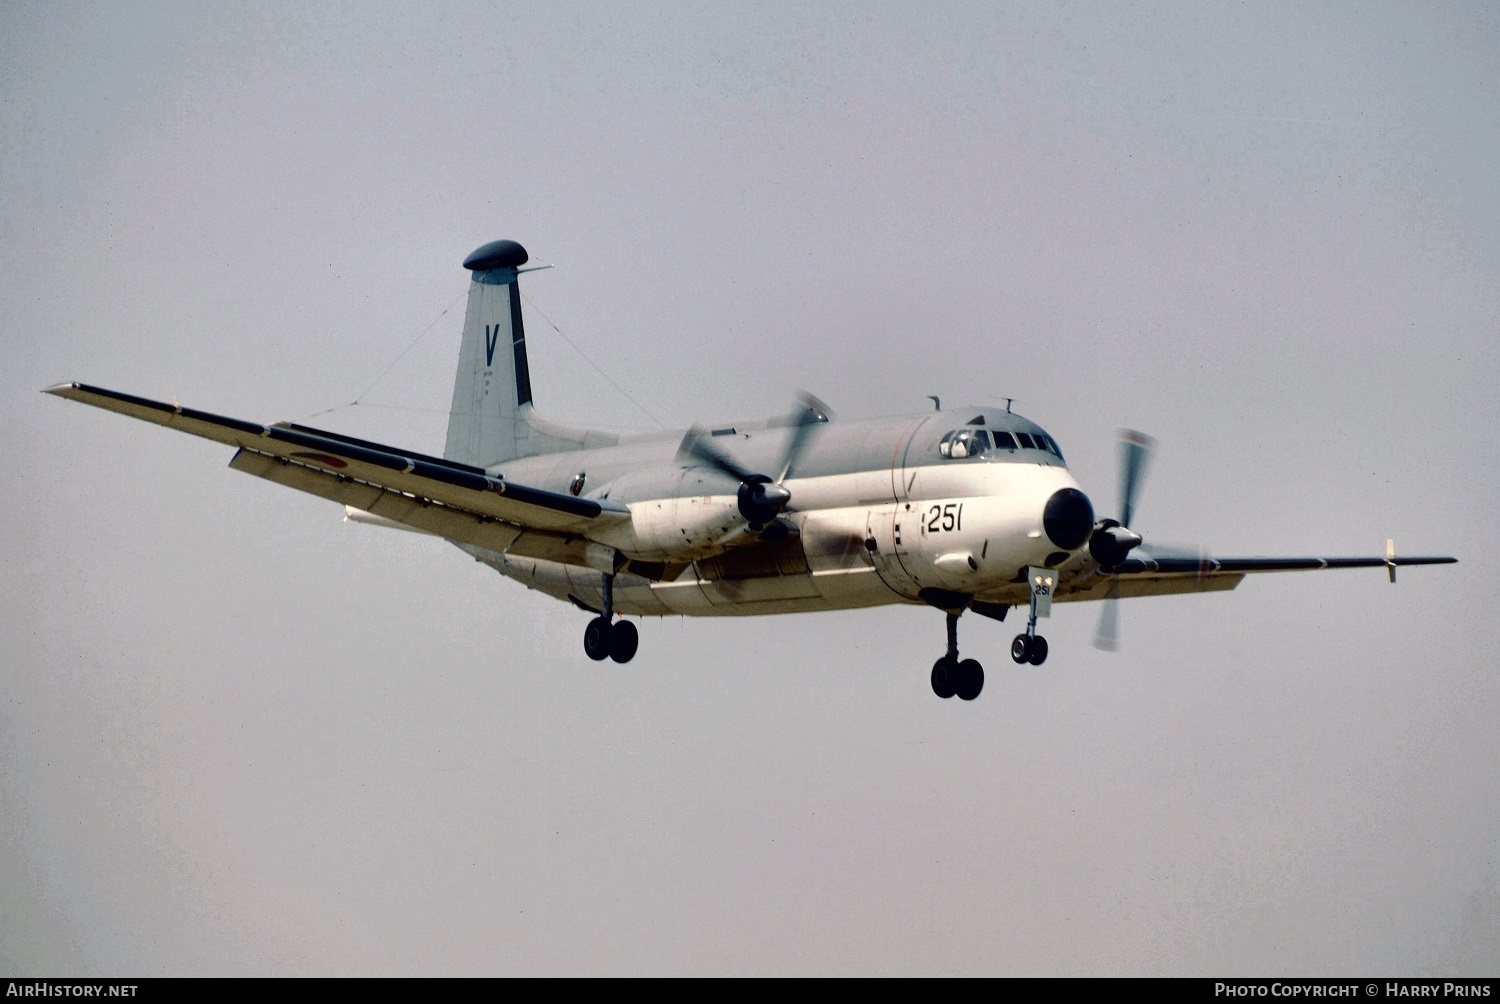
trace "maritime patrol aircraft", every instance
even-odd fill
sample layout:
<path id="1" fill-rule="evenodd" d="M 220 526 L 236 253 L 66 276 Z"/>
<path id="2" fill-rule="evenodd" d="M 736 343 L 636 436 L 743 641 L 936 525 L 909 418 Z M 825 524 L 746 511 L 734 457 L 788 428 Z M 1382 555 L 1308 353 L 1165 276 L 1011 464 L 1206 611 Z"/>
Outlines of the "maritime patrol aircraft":
<path id="1" fill-rule="evenodd" d="M 588 658 L 626 663 L 637 653 L 639 635 L 629 616 L 782 614 L 905 603 L 927 605 L 946 614 L 947 647 L 930 672 L 932 691 L 973 701 L 985 685 L 982 665 L 959 656 L 956 624 L 964 611 L 1001 621 L 1016 606 L 1028 616 L 1010 649 L 1016 664 L 1042 665 L 1049 651 L 1036 627 L 1054 601 L 1104 600 L 1098 644 L 1112 648 L 1119 598 L 1232 589 L 1250 573 L 1360 567 L 1396 567 L 1455 562 L 1451 556 L 1397 557 L 1389 541 L 1384 557 L 1219 558 L 1154 553 L 1130 527 L 1152 441 L 1138 432 L 1123 434 L 1119 508 L 1103 519 L 1070 473 L 1058 444 L 1042 427 L 1005 407 L 942 408 L 903 417 L 839 422 L 811 395 L 782 417 L 668 432 L 620 433 L 549 422 L 534 409 L 518 283 L 530 257 L 519 243 L 502 239 L 477 248 L 463 263 L 472 278 L 443 458 L 291 423 L 263 425 L 79 383 L 57 384 L 46 392 L 234 446 L 230 468 L 343 504 L 348 519 L 443 537 L 500 573 L 594 614 L 583 634 Z"/>

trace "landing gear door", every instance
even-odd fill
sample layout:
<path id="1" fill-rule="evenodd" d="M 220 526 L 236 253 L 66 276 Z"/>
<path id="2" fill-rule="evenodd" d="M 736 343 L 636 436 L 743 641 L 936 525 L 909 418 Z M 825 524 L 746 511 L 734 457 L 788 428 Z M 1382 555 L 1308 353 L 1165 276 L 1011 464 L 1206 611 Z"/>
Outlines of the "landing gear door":
<path id="1" fill-rule="evenodd" d="M 1056 573 L 1054 569 L 1034 566 L 1027 569 L 1032 613 L 1033 618 L 1050 618 L 1050 608 L 1056 584 Z"/>

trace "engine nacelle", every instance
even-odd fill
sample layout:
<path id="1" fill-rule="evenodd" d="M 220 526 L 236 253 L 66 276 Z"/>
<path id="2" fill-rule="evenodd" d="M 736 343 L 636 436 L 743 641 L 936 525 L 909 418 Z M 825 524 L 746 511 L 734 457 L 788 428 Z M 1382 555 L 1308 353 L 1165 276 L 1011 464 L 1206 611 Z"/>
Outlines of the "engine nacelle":
<path id="1" fill-rule="evenodd" d="M 646 561 L 684 562 L 717 555 L 738 546 L 779 533 L 784 536 L 785 528 L 780 520 L 754 528 L 743 514 L 736 484 L 715 471 L 675 468 L 641 471 L 615 481 L 604 488 L 614 500 L 635 499 L 626 503 L 631 511 L 631 521 L 598 532 L 594 538 L 631 558 Z"/>
<path id="2" fill-rule="evenodd" d="M 1089 540 L 1089 553 L 1102 568 L 1112 568 L 1124 561 L 1130 551 L 1142 543 L 1142 537 L 1112 519 L 1105 519 L 1098 524 Z"/>
<path id="3" fill-rule="evenodd" d="M 633 556 L 652 560 L 683 561 L 717 555 L 756 535 L 741 513 L 736 496 L 690 496 L 632 503 L 632 543 L 620 549 Z"/>

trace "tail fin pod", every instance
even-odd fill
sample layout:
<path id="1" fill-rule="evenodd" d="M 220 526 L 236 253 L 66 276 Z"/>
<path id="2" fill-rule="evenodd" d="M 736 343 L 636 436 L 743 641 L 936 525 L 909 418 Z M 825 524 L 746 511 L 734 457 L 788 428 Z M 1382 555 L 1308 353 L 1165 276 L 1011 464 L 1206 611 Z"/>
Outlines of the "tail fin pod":
<path id="1" fill-rule="evenodd" d="M 519 457 L 580 448 L 584 445 L 581 429 L 575 443 L 566 426 L 544 431 L 534 413 L 517 277 L 529 257 L 525 249 L 514 241 L 498 240 L 478 248 L 463 261 L 472 274 L 444 454 L 446 458 L 482 468 Z M 546 433 L 561 433 L 564 438 Z"/>

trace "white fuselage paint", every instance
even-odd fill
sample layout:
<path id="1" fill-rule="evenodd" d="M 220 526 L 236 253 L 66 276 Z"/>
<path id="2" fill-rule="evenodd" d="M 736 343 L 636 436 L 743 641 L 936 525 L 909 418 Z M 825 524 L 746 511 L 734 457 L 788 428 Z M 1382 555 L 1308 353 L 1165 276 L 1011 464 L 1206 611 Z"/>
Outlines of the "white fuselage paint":
<path id="1" fill-rule="evenodd" d="M 1055 491 L 1079 486 L 1060 459 L 1026 463 L 1024 452 L 961 460 L 936 460 L 935 442 L 953 423 L 953 416 L 937 414 L 828 428 L 827 452 L 859 441 L 866 457 L 883 459 L 863 469 L 787 479 L 792 500 L 782 519 L 798 531 L 776 548 L 738 546 L 755 540 L 738 511 L 734 480 L 711 468 L 672 458 L 677 442 L 669 439 L 511 461 L 502 472 L 522 483 L 561 488 L 582 471 L 589 477 L 584 494 L 628 504 L 632 519 L 594 537 L 632 559 L 686 563 L 684 571 L 665 582 L 626 573 L 616 576 L 613 602 L 618 613 L 640 615 L 744 615 L 857 608 L 892 603 L 918 603 L 921 589 L 947 590 L 1004 602 L 1025 602 L 1024 568 L 1060 560 L 1059 550 L 1042 527 L 1044 507 Z M 597 609 L 602 605 L 602 573 L 594 568 L 464 546 L 476 558 L 534 589 Z M 775 441 L 785 430 L 761 430 L 728 440 L 727 448 L 753 452 L 753 436 Z"/>

